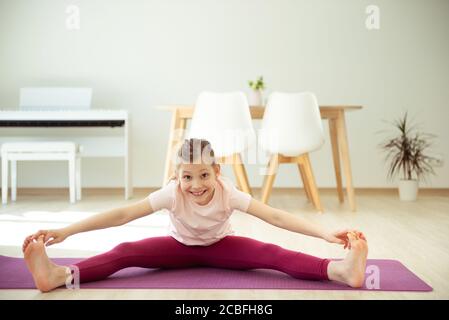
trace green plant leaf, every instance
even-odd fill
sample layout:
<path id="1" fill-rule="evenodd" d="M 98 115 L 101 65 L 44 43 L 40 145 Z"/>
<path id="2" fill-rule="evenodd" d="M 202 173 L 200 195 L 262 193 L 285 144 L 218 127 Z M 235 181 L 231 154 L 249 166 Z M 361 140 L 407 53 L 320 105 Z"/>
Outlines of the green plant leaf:
<path id="1" fill-rule="evenodd" d="M 431 134 L 418 132 L 416 125 L 411 125 L 408 119 L 407 111 L 404 116 L 392 122 L 393 127 L 399 131 L 399 135 L 385 140 L 378 146 L 386 152 L 385 161 L 389 162 L 390 166 L 387 175 L 388 178 L 393 179 L 398 173 L 402 173 L 403 178 L 412 180 L 415 175 L 417 179 L 425 180 L 428 175 L 435 174 L 430 162 L 433 158 L 425 154 L 432 145 L 431 140 L 437 136 Z"/>

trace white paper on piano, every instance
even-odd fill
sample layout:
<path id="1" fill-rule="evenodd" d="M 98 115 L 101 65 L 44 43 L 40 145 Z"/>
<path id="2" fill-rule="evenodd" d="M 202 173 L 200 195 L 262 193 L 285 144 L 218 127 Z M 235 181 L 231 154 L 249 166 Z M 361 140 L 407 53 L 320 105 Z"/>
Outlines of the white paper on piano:
<path id="1" fill-rule="evenodd" d="M 20 110 L 58 110 L 56 109 L 65 110 L 86 110 L 90 109 L 92 97 L 92 88 L 74 87 L 29 87 L 20 89 L 20 102 L 19 106 Z"/>

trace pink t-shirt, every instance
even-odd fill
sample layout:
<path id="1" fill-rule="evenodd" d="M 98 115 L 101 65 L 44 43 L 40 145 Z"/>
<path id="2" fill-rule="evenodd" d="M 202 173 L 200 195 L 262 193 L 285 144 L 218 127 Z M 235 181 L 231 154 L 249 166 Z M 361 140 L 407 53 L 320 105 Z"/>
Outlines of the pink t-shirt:
<path id="1" fill-rule="evenodd" d="M 250 195 L 237 189 L 229 178 L 220 175 L 217 179 L 215 185 L 215 189 L 213 197 L 207 205 L 199 205 L 186 198 L 182 192 L 179 184 L 176 180 L 172 180 L 164 187 L 150 194 L 148 197 L 150 204 L 154 211 L 165 209 L 169 211 L 170 222 L 169 225 L 169 234 L 182 243 L 188 245 L 199 245 L 206 246 L 216 242 L 228 235 L 234 234 L 229 219 L 234 210 L 247 211 L 251 199 Z"/>

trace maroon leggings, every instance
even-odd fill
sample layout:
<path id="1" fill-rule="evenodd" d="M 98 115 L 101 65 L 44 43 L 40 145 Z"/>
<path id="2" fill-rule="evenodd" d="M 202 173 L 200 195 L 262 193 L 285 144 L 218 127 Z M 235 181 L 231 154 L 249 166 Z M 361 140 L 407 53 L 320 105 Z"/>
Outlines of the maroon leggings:
<path id="1" fill-rule="evenodd" d="M 131 267 L 154 268 L 176 268 L 199 267 L 210 267 L 242 270 L 255 269 L 272 269 L 284 272 L 295 278 L 314 280 L 328 280 L 327 267 L 330 261 L 329 259 L 322 259 L 298 252 L 286 249 L 274 244 L 261 242 L 250 238 L 237 236 L 227 236 L 210 246 L 188 246 L 181 243 L 170 236 L 163 236 L 159 237 L 153 237 L 133 242 L 126 242 L 118 245 L 108 252 L 91 257 L 84 260 L 72 266 L 72 274 L 74 266 L 79 276 L 79 283 L 100 280 L 124 268 Z"/>

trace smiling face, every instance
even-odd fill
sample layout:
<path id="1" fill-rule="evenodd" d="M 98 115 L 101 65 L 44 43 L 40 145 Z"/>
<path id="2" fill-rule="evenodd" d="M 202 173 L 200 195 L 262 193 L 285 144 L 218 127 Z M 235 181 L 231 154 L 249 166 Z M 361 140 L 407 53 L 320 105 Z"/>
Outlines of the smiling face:
<path id="1" fill-rule="evenodd" d="M 181 189 L 185 196 L 199 205 L 205 205 L 210 202 L 214 195 L 216 179 L 220 174 L 220 166 L 216 164 L 212 165 L 208 164 L 195 164 L 183 163 L 178 166 L 176 174 L 176 178 L 179 180 Z"/>

